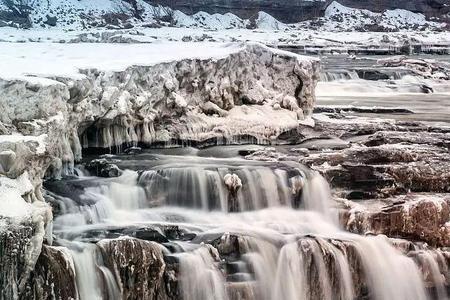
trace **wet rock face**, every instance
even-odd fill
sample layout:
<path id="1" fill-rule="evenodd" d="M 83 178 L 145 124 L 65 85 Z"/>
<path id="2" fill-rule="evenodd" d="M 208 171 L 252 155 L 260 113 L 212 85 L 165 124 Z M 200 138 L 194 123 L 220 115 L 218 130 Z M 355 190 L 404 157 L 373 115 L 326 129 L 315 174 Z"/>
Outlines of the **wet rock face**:
<path id="1" fill-rule="evenodd" d="M 358 211 L 356 208 L 345 213 L 342 217 L 343 223 L 347 230 L 360 234 L 364 234 L 369 232 L 375 234 L 383 234 L 393 237 L 399 237 L 412 240 L 426 242 L 432 246 L 445 247 L 450 247 L 450 227 L 448 223 L 450 219 L 450 200 L 449 196 L 443 196 L 410 194 L 406 196 L 394 198 L 392 204 L 384 206 L 379 209 Z"/>
<path id="2" fill-rule="evenodd" d="M 302 290 L 302 296 L 306 299 L 354 299 L 371 299 L 374 295 L 373 286 L 376 275 L 367 270 L 368 260 L 376 259 L 365 251 L 373 251 L 370 245 L 357 238 L 325 238 L 312 235 L 301 237 L 293 244 L 277 245 L 272 245 L 281 252 L 277 258 L 282 272 L 296 272 L 296 267 L 299 273 L 295 273 L 295 286 Z M 264 242 L 242 235 L 225 234 L 220 238 L 211 242 L 218 252 L 224 266 L 223 271 L 227 279 L 227 289 L 230 299 L 259 299 L 264 296 L 258 295 L 259 289 L 252 284 L 251 277 L 258 276 L 255 272 L 255 266 L 247 259 Z M 430 248 L 427 244 L 400 239 L 390 239 L 380 236 L 371 238 L 386 242 L 386 247 L 393 247 L 416 263 L 431 295 L 444 295 L 446 286 L 450 283 L 450 275 L 448 271 L 449 253 L 444 249 L 438 249 Z M 288 297 L 290 285 L 283 282 L 280 285 L 281 290 L 279 295 Z M 245 269 L 249 274 L 242 273 Z M 270 255 L 266 251 L 264 255 Z M 287 282 L 290 278 L 284 278 Z"/>
<path id="3" fill-rule="evenodd" d="M 34 232 L 33 227 L 31 226 L 25 226 L 16 226 L 8 231 L 0 231 L 0 267 L 1 271 L 0 276 L 0 299 L 13 299 L 18 297 L 19 287 L 23 287 L 28 275 L 26 271 L 27 265 L 30 261 L 27 261 L 27 252 L 30 246 L 29 244 Z"/>
<path id="4" fill-rule="evenodd" d="M 73 262 L 68 249 L 60 247 L 55 247 L 44 245 L 41 253 L 34 269 L 31 274 L 25 290 L 21 295 L 21 299 L 34 299 L 38 300 L 51 299 L 77 299 L 78 296 L 75 278 L 75 271 L 73 266 Z"/>
<path id="5" fill-rule="evenodd" d="M 359 141 L 350 148 L 323 151 L 322 153 L 310 153 L 299 160 L 322 172 L 336 189 L 336 195 L 360 202 L 345 209 L 343 224 L 348 230 L 359 234 L 372 233 L 426 242 L 436 247 L 449 246 L 449 199 L 447 194 L 450 189 L 449 182 L 450 157 L 448 151 L 449 137 L 444 128 L 435 128 L 416 123 L 384 122 L 379 119 L 378 123 L 365 123 L 353 133 L 347 132 L 348 137 Z M 330 123 L 322 123 L 321 127 L 335 134 Z M 339 126 L 339 131 L 347 126 L 345 122 Z M 421 193 L 445 193 L 443 194 L 419 194 Z M 413 192 L 418 194 L 407 194 Z"/>
<path id="6" fill-rule="evenodd" d="M 112 240 L 103 240 L 98 243 L 104 258 L 105 264 L 113 273 L 122 291 L 122 299 L 166 299 L 166 287 L 164 281 L 165 264 L 160 245 L 155 243 L 131 238 L 121 238 Z"/>
<path id="7" fill-rule="evenodd" d="M 321 140 L 325 145 L 322 152 L 313 147 L 314 143 L 302 142 L 295 149 L 304 149 L 304 155 L 297 155 L 297 160 L 320 171 L 339 192 L 344 197 L 348 199 L 365 199 L 377 197 L 388 197 L 395 194 L 401 194 L 409 191 L 418 192 L 431 192 L 444 193 L 450 191 L 449 181 L 450 157 L 448 150 L 450 143 L 448 129 L 430 126 L 424 124 L 412 122 L 411 123 L 364 119 L 355 119 L 343 117 L 338 113 L 329 113 L 330 119 L 320 119 L 316 124 L 316 128 L 310 132 L 306 133 L 306 142 L 312 135 L 316 144 Z M 342 145 L 347 141 L 346 147 L 334 147 L 331 137 L 338 137 Z M 292 155 L 285 159 L 295 159 Z"/>

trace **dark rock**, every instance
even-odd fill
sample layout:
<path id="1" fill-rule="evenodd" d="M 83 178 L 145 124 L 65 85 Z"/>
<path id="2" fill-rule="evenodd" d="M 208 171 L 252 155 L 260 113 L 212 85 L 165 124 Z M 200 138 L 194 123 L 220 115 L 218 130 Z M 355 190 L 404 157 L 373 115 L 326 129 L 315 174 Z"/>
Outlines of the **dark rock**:
<path id="1" fill-rule="evenodd" d="M 122 291 L 122 299 L 167 299 L 166 294 L 164 280 L 165 263 L 161 248 L 161 246 L 155 243 L 131 238 L 122 238 L 118 239 L 101 241 L 97 244 L 100 248 L 102 252 L 105 264 L 113 273 Z"/>
<path id="2" fill-rule="evenodd" d="M 69 238 L 80 238 L 85 241 L 96 242 L 105 239 L 113 239 L 121 237 L 132 237 L 143 240 L 148 241 L 153 241 L 159 243 L 165 243 L 169 242 L 168 237 L 175 239 L 179 239 L 182 234 L 181 232 L 174 234 L 170 228 L 166 230 L 166 226 L 158 227 L 138 227 L 133 226 L 129 227 L 108 227 L 100 229 L 92 229 L 84 231 L 81 233 L 74 233 L 74 236 L 68 235 Z"/>
<path id="3" fill-rule="evenodd" d="M 44 21 L 44 24 L 48 25 L 53 27 L 57 25 L 57 17 L 53 16 L 51 16 L 47 15 L 46 17 L 46 21 Z"/>
<path id="4" fill-rule="evenodd" d="M 100 177 L 117 177 L 121 175 L 122 174 L 122 170 L 121 170 L 114 164 L 105 159 L 94 159 L 84 165 L 87 170 L 93 175 Z"/>
<path id="5" fill-rule="evenodd" d="M 362 113 L 385 114 L 413 114 L 413 111 L 405 108 L 401 108 L 379 107 L 366 107 L 344 106 L 340 106 L 336 107 L 330 106 L 316 106 L 314 109 L 314 113 L 332 113 L 349 112 Z"/>
<path id="6" fill-rule="evenodd" d="M 192 36 L 184 36 L 182 39 L 183 42 L 191 42 L 192 40 Z"/>
<path id="7" fill-rule="evenodd" d="M 7 231 L 0 231 L 0 299 L 16 299 L 22 291 L 20 286 L 27 282 L 29 274 L 26 269 L 27 265 L 27 254 L 35 230 L 31 224 L 29 225 L 23 225 L 9 226 Z"/>
<path id="8" fill-rule="evenodd" d="M 68 251 L 67 249 L 43 245 L 42 251 L 34 269 L 31 274 L 26 290 L 21 294 L 21 299 L 77 299 L 78 295 L 76 286 L 75 271 L 72 267 L 71 257 L 67 255 Z"/>
<path id="9" fill-rule="evenodd" d="M 159 232 L 155 230 L 146 228 L 142 228 L 144 229 L 139 229 L 134 232 L 134 237 L 138 238 L 139 239 L 150 241 L 154 241 L 160 243 L 168 242 L 167 238 L 164 236 Z"/>
<path id="10" fill-rule="evenodd" d="M 360 79 L 376 81 L 381 80 L 389 80 L 390 78 L 390 76 L 377 70 L 356 70 L 357 74 Z"/>

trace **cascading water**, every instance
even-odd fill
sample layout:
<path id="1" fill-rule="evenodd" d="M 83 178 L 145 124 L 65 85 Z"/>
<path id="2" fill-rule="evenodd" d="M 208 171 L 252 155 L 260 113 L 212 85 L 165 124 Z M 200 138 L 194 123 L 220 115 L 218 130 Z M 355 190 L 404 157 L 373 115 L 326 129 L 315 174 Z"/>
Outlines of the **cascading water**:
<path id="1" fill-rule="evenodd" d="M 205 158 L 197 156 L 159 155 L 141 155 L 117 156 L 119 167 L 131 169 L 116 178 L 81 177 L 66 180 L 62 183 L 49 182 L 46 186 L 60 212 L 54 221 L 54 232 L 60 244 L 70 249 L 74 260 L 79 299 L 119 299 L 121 286 L 117 281 L 117 274 L 108 269 L 94 243 L 105 238 L 136 234 L 136 228 L 179 228 L 184 234 L 184 238 L 168 237 L 163 243 L 166 261 L 177 261 L 178 291 L 176 298 L 189 300 L 224 299 L 265 299 L 270 300 L 287 299 L 355 299 L 394 300 L 431 299 L 423 283 L 422 274 L 413 259 L 404 255 L 385 237 L 364 237 L 342 231 L 337 224 L 336 212 L 331 208 L 329 186 L 320 175 L 296 163 L 255 162 L 234 158 Z M 440 258 L 426 253 L 422 257 L 430 267 L 433 280 L 440 281 L 436 266 Z M 439 299 L 448 299 L 442 282 L 437 285 Z"/>

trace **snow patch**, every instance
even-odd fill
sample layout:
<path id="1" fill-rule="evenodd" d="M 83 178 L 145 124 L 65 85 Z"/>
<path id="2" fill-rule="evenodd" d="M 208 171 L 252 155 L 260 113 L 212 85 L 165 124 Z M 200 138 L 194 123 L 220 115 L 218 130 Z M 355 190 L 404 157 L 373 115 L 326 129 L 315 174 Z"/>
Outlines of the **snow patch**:
<path id="1" fill-rule="evenodd" d="M 0 144 L 3 143 L 19 143 L 24 142 L 22 143 L 31 142 L 37 142 L 38 145 L 35 153 L 39 155 L 45 153 L 46 149 L 46 142 L 47 134 L 45 134 L 38 136 L 28 136 L 17 134 L 14 134 L 10 135 L 0 135 Z"/>
<path id="2" fill-rule="evenodd" d="M 26 43 L 20 45 L 0 42 L 0 47 L 2 51 L 0 55 L 0 78 L 7 79 L 25 79 L 32 82 L 39 82 L 43 84 L 56 84 L 55 80 L 49 82 L 45 77 L 53 78 L 57 76 L 69 77 L 82 80 L 85 76 L 80 73 L 80 69 L 88 69 L 95 68 L 105 71 L 122 71 L 133 65 L 150 66 L 158 63 L 169 62 L 185 59 L 219 59 L 242 50 L 245 45 L 237 43 L 232 44 L 218 43 L 192 43 L 170 42 L 147 44 L 92 44 L 88 43 L 72 44 Z M 40 79 L 35 76 L 41 77 L 45 79 Z"/>

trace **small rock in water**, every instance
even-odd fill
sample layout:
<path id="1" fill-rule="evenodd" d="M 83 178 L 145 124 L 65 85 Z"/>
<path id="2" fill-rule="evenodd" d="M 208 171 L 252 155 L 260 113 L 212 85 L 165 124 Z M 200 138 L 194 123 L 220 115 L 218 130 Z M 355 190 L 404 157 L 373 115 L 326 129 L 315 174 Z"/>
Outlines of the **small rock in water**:
<path id="1" fill-rule="evenodd" d="M 224 182 L 229 192 L 228 203 L 228 211 L 233 212 L 235 212 L 239 210 L 239 205 L 237 199 L 237 195 L 238 191 L 242 186 L 242 182 L 238 175 L 234 174 L 226 174 L 224 177 Z"/>

